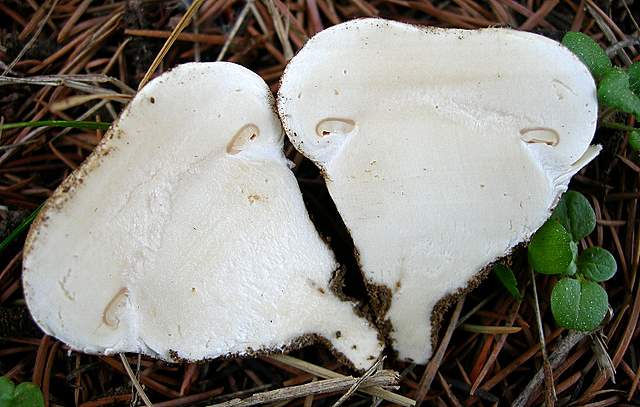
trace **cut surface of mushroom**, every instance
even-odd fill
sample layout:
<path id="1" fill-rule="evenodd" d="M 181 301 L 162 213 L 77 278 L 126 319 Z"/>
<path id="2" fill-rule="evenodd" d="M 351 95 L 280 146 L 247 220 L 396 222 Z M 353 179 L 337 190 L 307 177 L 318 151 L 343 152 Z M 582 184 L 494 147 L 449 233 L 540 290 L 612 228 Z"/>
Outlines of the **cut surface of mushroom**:
<path id="1" fill-rule="evenodd" d="M 518 244 L 525 241 L 545 222 L 572 175 L 597 155 L 600 146 L 590 146 L 597 119 L 596 87 L 588 70 L 573 54 L 556 42 L 537 35 L 505 29 L 469 30 L 424 28 L 378 19 L 361 19 L 340 24 L 315 35 L 291 61 L 284 74 L 278 96 L 278 109 L 285 129 L 295 147 L 322 168 L 331 195 L 354 241 L 365 280 L 388 287 L 393 292 L 390 309 L 382 316 L 392 323 L 391 337 L 400 357 L 424 364 L 431 354 L 432 314 L 439 300 L 462 289 L 492 262 L 506 255 Z M 329 120 L 328 130 L 319 135 L 318 129 Z M 336 118 L 350 126 L 335 124 Z"/>
<path id="2" fill-rule="evenodd" d="M 150 82 L 139 92 L 89 159 L 62 184 L 45 206 L 31 230 L 26 243 L 23 279 L 26 299 L 33 317 L 43 330 L 79 350 L 92 353 L 139 352 L 167 360 L 200 360 L 214 357 L 284 349 L 308 342 L 311 336 L 320 335 L 358 368 L 367 368 L 381 351 L 376 329 L 353 312 L 353 304 L 339 300 L 328 287 L 337 263 L 309 219 L 297 183 L 282 152 L 283 134 L 269 89 L 260 77 L 246 69 L 230 63 L 195 63 L 182 65 Z"/>

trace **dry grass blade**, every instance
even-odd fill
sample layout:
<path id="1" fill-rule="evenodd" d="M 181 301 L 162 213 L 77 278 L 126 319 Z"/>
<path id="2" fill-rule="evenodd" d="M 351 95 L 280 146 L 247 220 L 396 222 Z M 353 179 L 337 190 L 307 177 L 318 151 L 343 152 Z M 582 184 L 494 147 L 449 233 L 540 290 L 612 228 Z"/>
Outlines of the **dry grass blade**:
<path id="1" fill-rule="evenodd" d="M 221 61 L 226 53 L 229 46 L 235 37 L 238 32 L 248 13 L 253 5 L 253 0 L 247 0 L 247 1 L 236 21 L 216 59 L 216 61 Z"/>
<path id="2" fill-rule="evenodd" d="M 119 354 L 120 358 L 127 373 L 137 392 L 144 402 L 145 406 L 150 407 L 153 405 L 147 396 L 132 370 L 130 365 L 125 355 L 123 354 Z"/>
<path id="3" fill-rule="evenodd" d="M 64 111 L 64 110 L 82 105 L 93 100 L 112 100 L 125 103 L 132 99 L 130 95 L 121 94 L 113 92 L 109 92 L 107 93 L 101 93 L 85 95 L 77 95 L 66 98 L 56 102 L 50 105 L 50 110 L 56 112 Z"/>
<path id="4" fill-rule="evenodd" d="M 615 382 L 616 369 L 610 356 L 607 347 L 606 343 L 606 339 L 601 332 L 596 332 L 590 335 L 591 341 L 591 347 L 599 367 L 601 371 L 606 371 L 608 375 L 611 379 L 614 384 Z"/>
<path id="5" fill-rule="evenodd" d="M 284 53 L 285 59 L 288 61 L 293 57 L 294 53 L 291 44 L 289 40 L 289 33 L 288 24 L 283 23 L 282 17 L 280 13 L 275 5 L 272 0 L 265 0 L 270 14 L 271 14 L 276 33 L 282 45 Z"/>
<path id="6" fill-rule="evenodd" d="M 305 397 L 311 395 L 315 395 L 343 391 L 352 388 L 357 385 L 363 389 L 384 386 L 392 386 L 397 384 L 399 377 L 396 372 L 388 370 L 382 370 L 357 379 L 350 376 L 317 381 L 301 385 L 288 387 L 256 394 L 244 400 L 236 399 L 210 406 L 211 407 L 243 407 L 275 402 Z"/>
<path id="7" fill-rule="evenodd" d="M 287 355 L 271 355 L 270 358 L 276 361 L 323 378 L 344 378 L 345 376 L 333 371 Z M 399 395 L 378 387 L 374 387 L 370 388 L 362 388 L 358 391 L 377 397 L 378 397 L 395 404 L 408 407 L 416 405 L 415 401 L 409 398 Z"/>
<path id="8" fill-rule="evenodd" d="M 140 83 L 138 89 L 142 89 L 149 80 L 160 64 L 166 54 L 176 40 L 178 36 L 189 24 L 193 16 L 203 3 L 205 0 L 194 0 L 172 32 L 153 61 Z"/>

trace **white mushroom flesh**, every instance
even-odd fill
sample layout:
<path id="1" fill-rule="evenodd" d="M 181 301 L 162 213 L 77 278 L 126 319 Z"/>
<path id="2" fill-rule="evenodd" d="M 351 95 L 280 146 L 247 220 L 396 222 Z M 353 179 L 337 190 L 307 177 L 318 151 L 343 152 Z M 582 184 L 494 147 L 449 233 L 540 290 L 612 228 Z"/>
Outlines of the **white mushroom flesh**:
<path id="1" fill-rule="evenodd" d="M 595 84 L 586 67 L 568 50 L 552 40 L 533 34 L 505 29 L 469 30 L 424 28 L 377 19 L 359 19 L 336 26 L 315 35 L 287 66 L 279 91 L 278 108 L 284 127 L 294 146 L 323 169 L 330 194 L 354 240 L 365 279 L 388 287 L 394 294 L 386 317 L 391 321 L 393 343 L 401 358 L 423 363 L 431 356 L 431 315 L 438 301 L 464 287 L 486 266 L 509 253 L 518 244 L 526 241 L 544 222 L 573 175 L 599 152 L 599 146 L 590 146 L 598 116 Z"/>
<path id="2" fill-rule="evenodd" d="M 288 348 L 307 335 L 320 335 L 358 368 L 367 368 L 382 350 L 374 327 L 353 312 L 353 304 L 339 300 L 328 287 L 337 263 L 309 219 L 297 183 L 282 152 L 283 132 L 275 111 L 270 90 L 260 77 L 246 69 L 230 63 L 183 64 L 151 82 L 139 92 L 88 161 L 60 187 L 46 205 L 28 237 L 24 265 L 24 293 L 33 317 L 44 331 L 87 353 L 140 352 L 167 360 L 178 358 L 200 360 L 219 356 Z"/>

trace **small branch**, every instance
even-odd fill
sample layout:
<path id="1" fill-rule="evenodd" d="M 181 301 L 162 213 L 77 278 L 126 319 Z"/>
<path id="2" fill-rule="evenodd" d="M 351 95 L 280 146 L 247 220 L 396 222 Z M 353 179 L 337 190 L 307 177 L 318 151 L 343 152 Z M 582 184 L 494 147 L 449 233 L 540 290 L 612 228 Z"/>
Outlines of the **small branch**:
<path id="1" fill-rule="evenodd" d="M 533 293 L 534 295 L 534 307 L 536 319 L 536 325 L 539 337 L 540 347 L 543 363 L 543 376 L 545 383 L 546 392 L 545 393 L 546 405 L 550 407 L 554 405 L 557 398 L 556 392 L 553 381 L 553 372 L 547 356 L 544 331 L 542 323 L 542 319 L 540 310 L 534 271 L 532 267 L 529 267 Z"/>
<path id="2" fill-rule="evenodd" d="M 287 355 L 281 355 L 276 354 L 268 356 L 269 358 L 293 367 L 316 376 L 324 378 L 344 378 L 345 376 L 327 369 Z M 381 398 L 387 401 L 401 406 L 410 407 L 416 404 L 414 400 L 398 394 L 389 391 L 379 387 L 368 387 L 366 388 L 360 388 L 359 391 L 377 397 Z"/>
<path id="3" fill-rule="evenodd" d="M 570 331 L 568 335 L 559 342 L 556 348 L 549 358 L 549 362 L 552 369 L 556 369 L 561 363 L 565 361 L 569 353 L 587 334 L 575 331 Z M 524 407 L 532 395 L 537 394 L 536 390 L 542 383 L 544 379 L 544 370 L 540 369 L 527 385 L 520 395 L 512 405 L 512 407 Z"/>
<path id="4" fill-rule="evenodd" d="M 357 379 L 350 376 L 323 380 L 296 386 L 287 387 L 279 389 L 255 394 L 243 400 L 237 399 L 231 400 L 223 403 L 215 404 L 209 407 L 244 407 L 304 397 L 314 395 L 348 390 L 360 382 L 360 389 L 372 388 L 379 386 L 391 386 L 396 385 L 399 379 L 399 375 L 395 372 L 390 370 L 383 370 L 373 374 L 369 377 Z"/>
<path id="5" fill-rule="evenodd" d="M 379 371 L 382 364 L 384 360 L 384 357 L 377 359 L 376 363 L 369 368 L 366 373 L 357 380 L 340 399 L 334 403 L 332 407 L 338 407 L 351 397 L 358 389 L 363 386 L 367 379 L 373 376 Z"/>
<path id="6" fill-rule="evenodd" d="M 450 340 L 455 329 L 463 307 L 464 301 L 466 297 L 462 296 L 459 300 L 454 310 L 450 321 L 446 331 L 437 350 L 427 365 L 418 386 L 416 397 L 416 402 L 419 406 L 426 396 L 435 377 L 444 356 Z"/>
<path id="7" fill-rule="evenodd" d="M 609 47 L 605 50 L 606 54 L 611 58 L 617 54 L 621 49 L 632 46 L 640 45 L 640 38 L 630 37 L 626 39 L 618 42 Z"/>

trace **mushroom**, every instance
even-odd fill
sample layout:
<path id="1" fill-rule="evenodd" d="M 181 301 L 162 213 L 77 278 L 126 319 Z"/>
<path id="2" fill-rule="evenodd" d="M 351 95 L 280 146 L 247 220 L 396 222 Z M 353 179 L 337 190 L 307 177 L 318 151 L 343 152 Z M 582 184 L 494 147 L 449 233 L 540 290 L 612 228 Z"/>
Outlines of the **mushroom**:
<path id="1" fill-rule="evenodd" d="M 321 168 L 331 195 L 355 243 L 363 276 L 371 287 L 386 286 L 392 302 L 388 309 L 377 309 L 379 318 L 390 320 L 392 342 L 401 358 L 424 364 L 430 357 L 434 335 L 446 303 L 465 288 L 473 286 L 491 263 L 508 254 L 518 244 L 526 241 L 545 221 L 573 175 L 598 154 L 600 146 L 589 146 L 596 127 L 597 105 L 595 84 L 586 67 L 569 51 L 556 42 L 534 34 L 505 29 L 470 30 L 426 28 L 378 19 L 359 19 L 335 26 L 315 35 L 291 61 L 283 75 L 278 96 L 278 109 L 284 128 L 294 146 Z"/>
<path id="2" fill-rule="evenodd" d="M 338 264 L 310 221 L 296 181 L 282 152 L 283 134 L 269 89 L 259 75 L 232 63 L 194 63 L 182 65 L 152 81 L 138 93 L 87 161 L 63 182 L 47 202 L 30 231 L 25 247 L 23 282 L 26 301 L 35 320 L 43 331 L 86 353 L 139 352 L 166 360 L 200 360 L 222 356 L 288 349 L 321 337 L 359 369 L 368 367 L 381 351 L 377 330 L 354 312 L 352 303 L 340 301 L 328 287 Z"/>

